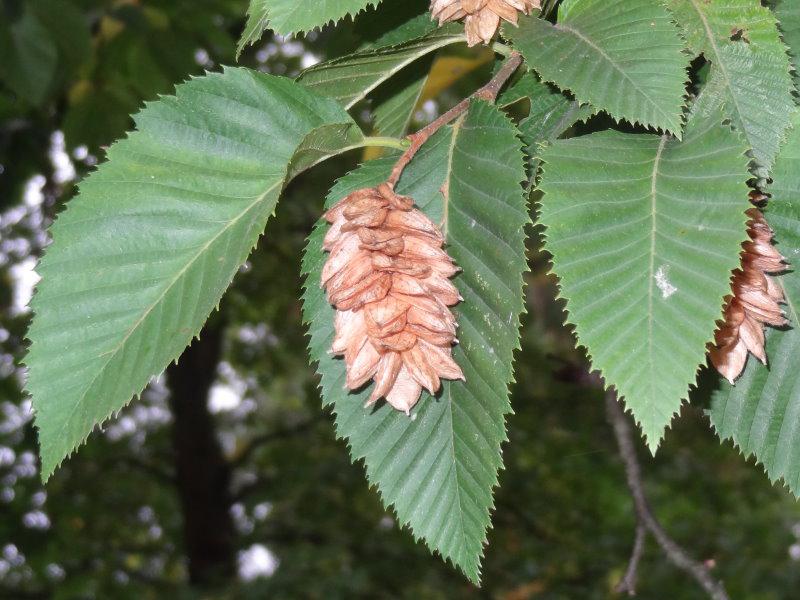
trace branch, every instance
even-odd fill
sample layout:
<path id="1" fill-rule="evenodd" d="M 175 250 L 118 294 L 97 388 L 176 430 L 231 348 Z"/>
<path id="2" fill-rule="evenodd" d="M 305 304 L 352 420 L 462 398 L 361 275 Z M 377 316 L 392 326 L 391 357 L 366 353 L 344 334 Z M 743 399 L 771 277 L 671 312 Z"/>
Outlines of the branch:
<path id="1" fill-rule="evenodd" d="M 636 594 L 636 586 L 638 566 L 644 551 L 644 544 L 646 539 L 647 529 L 637 517 L 637 524 L 634 544 L 630 560 L 624 576 L 620 581 L 615 588 L 616 593 L 627 593 L 630 597 Z"/>
<path id="2" fill-rule="evenodd" d="M 246 447 L 230 461 L 231 466 L 235 468 L 240 466 L 247 461 L 258 448 L 271 442 L 296 436 L 306 432 L 319 422 L 323 420 L 323 413 L 293 426 L 275 430 L 252 438 Z"/>
<path id="3" fill-rule="evenodd" d="M 154 477 L 164 483 L 173 486 L 176 482 L 175 473 L 168 469 L 160 467 L 158 464 L 150 462 L 145 459 L 131 455 L 127 455 L 114 458 L 114 462 L 124 464 L 128 466 L 139 470 Z"/>
<path id="4" fill-rule="evenodd" d="M 400 158 L 394 167 L 387 182 L 393 188 L 399 180 L 404 170 L 425 142 L 442 127 L 446 125 L 461 115 L 465 113 L 473 99 L 479 99 L 494 102 L 503 87 L 522 63 L 522 55 L 513 51 L 509 57 L 494 77 L 485 85 L 424 128 L 406 137 L 410 145 Z"/>
<path id="5" fill-rule="evenodd" d="M 692 559 L 684 549 L 671 539 L 654 515 L 644 491 L 641 469 L 634 446 L 632 429 L 622 408 L 616 399 L 615 393 L 609 390 L 605 394 L 606 411 L 608 419 L 613 428 L 621 456 L 624 462 L 627 481 L 633 500 L 637 519 L 637 530 L 633 553 L 626 573 L 616 590 L 633 595 L 635 592 L 636 571 L 643 549 L 645 532 L 649 532 L 654 538 L 670 561 L 677 567 L 693 577 L 712 600 L 730 600 L 722 583 L 716 580 L 706 566 Z"/>

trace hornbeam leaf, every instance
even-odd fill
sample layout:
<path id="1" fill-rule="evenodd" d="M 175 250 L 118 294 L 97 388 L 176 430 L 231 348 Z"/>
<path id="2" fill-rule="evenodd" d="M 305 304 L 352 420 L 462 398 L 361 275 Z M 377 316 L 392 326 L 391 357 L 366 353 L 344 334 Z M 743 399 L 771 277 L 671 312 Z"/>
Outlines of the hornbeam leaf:
<path id="1" fill-rule="evenodd" d="M 775 16 L 769 9 L 762 7 L 759 0 L 729 0 L 709 2 L 704 0 L 668 0 L 668 5 L 682 29 L 689 46 L 695 55 L 703 54 L 712 64 L 711 76 L 702 95 L 711 107 L 723 106 L 734 127 L 742 132 L 752 149 L 759 177 L 765 178 L 772 166 L 791 121 L 794 110 L 793 87 L 787 50 L 780 37 Z"/>
<path id="2" fill-rule="evenodd" d="M 58 47 L 47 28 L 41 21 L 33 6 L 24 6 L 23 14 L 17 22 L 9 23 L 5 18 L 0 24 L 0 49 L 4 58 L 0 61 L 0 81 L 27 102 L 33 105 L 40 105 L 45 101 L 58 67 Z"/>
<path id="3" fill-rule="evenodd" d="M 253 44 L 260 40 L 264 32 L 269 26 L 269 0 L 250 0 L 245 28 L 237 46 L 237 59 L 246 46 Z"/>
<path id="4" fill-rule="evenodd" d="M 577 101 L 569 98 L 552 87 L 539 81 L 533 74 L 527 73 L 521 77 L 519 81 L 500 97 L 500 104 L 506 106 L 526 98 L 530 104 L 530 113 L 520 122 L 519 127 L 531 165 L 531 178 L 536 175 L 542 150 L 550 143 L 557 139 L 573 126 L 588 119 L 598 111 L 590 105 L 581 104 Z"/>
<path id="5" fill-rule="evenodd" d="M 730 275 L 739 262 L 740 244 L 744 241 L 749 177 L 744 145 L 736 134 L 717 119 L 696 116 L 689 121 L 683 142 L 664 136 L 626 134 L 610 131 L 554 142 L 543 154 L 541 221 L 546 228 L 546 249 L 553 254 L 553 263 L 578 341 L 588 349 L 594 367 L 619 393 L 639 423 L 653 453 L 657 449 L 664 430 L 687 395 L 721 314 L 723 297 L 730 291 Z"/>
<path id="6" fill-rule="evenodd" d="M 307 135 L 296 149 L 289 163 L 287 171 L 287 181 L 292 179 L 302 172 L 331 157 L 358 146 L 364 137 L 360 129 L 352 122 L 346 123 L 336 123 L 315 128 L 312 132 Z"/>
<path id="7" fill-rule="evenodd" d="M 519 320 L 523 307 L 523 273 L 526 269 L 525 229 L 530 220 L 520 182 L 524 179 L 523 157 L 515 128 L 501 112 L 485 103 L 474 101 L 466 118 L 439 131 L 423 148 L 403 175 L 397 191 L 412 196 L 433 221 L 442 224 L 448 251 L 463 270 L 454 281 L 465 301 L 454 308 L 459 324 L 459 343 L 454 349 L 454 357 L 466 375 L 466 382 L 444 382 L 440 396 L 423 396 L 409 417 L 383 403 L 373 410 L 363 407 L 371 389 L 350 393 L 344 389 L 345 369 L 343 361 L 328 354 L 334 334 L 333 311 L 318 283 L 325 258 L 321 245 L 327 226 L 322 222 L 315 228 L 305 254 L 303 268 L 307 276 L 303 315 L 310 328 L 310 355 L 318 363 L 324 404 L 334 408 L 338 435 L 348 440 L 353 461 L 364 459 L 369 481 L 378 487 L 385 505 L 395 507 L 399 521 L 436 551 L 460 567 L 470 579 L 477 582 L 498 470 L 502 466 L 501 443 L 506 440 L 505 415 L 511 411 L 507 388 L 513 377 L 513 353 L 519 343 Z M 394 161 L 382 159 L 367 163 L 341 180 L 330 193 L 328 207 L 355 189 L 376 185 L 387 178 Z M 440 190 L 450 190 L 446 200 Z"/>
<path id="8" fill-rule="evenodd" d="M 377 6 L 381 0 L 313 0 L 304 2 L 300 0 L 250 0 L 247 24 L 238 45 L 239 54 L 249 44 L 257 42 L 268 28 L 281 35 L 308 32 L 349 16 L 353 16 L 370 6 Z"/>
<path id="9" fill-rule="evenodd" d="M 383 3 L 369 18 L 363 17 L 357 20 L 355 26 L 356 32 L 365 38 L 365 43 L 359 46 L 358 50 L 376 49 L 381 47 L 396 46 L 427 35 L 439 28 L 437 21 L 433 20 L 429 11 L 427 0 L 418 0 L 410 3 Z M 380 26 L 377 37 L 375 29 L 378 22 Z M 418 14 L 421 10 L 424 14 Z"/>
<path id="10" fill-rule="evenodd" d="M 795 85 L 798 81 L 800 65 L 800 5 L 794 0 L 777 0 L 774 11 L 778 19 L 778 25 L 784 40 L 788 46 L 794 69 Z"/>
<path id="11" fill-rule="evenodd" d="M 428 78 L 431 61 L 430 60 L 420 74 L 409 71 L 396 82 L 393 81 L 384 88 L 391 86 L 392 90 L 387 90 L 376 99 L 374 104 L 375 132 L 380 135 L 394 137 L 402 137 L 406 135 L 410 124 Z"/>
<path id="12" fill-rule="evenodd" d="M 527 63 L 541 75 L 542 79 L 572 92 L 577 100 L 604 110 L 616 119 L 624 119 L 680 135 L 688 64 L 678 30 L 661 4 L 652 0 L 566 0 L 560 5 L 558 22 L 555 26 L 536 16 L 521 18 L 518 28 L 504 27 L 504 34 L 525 57 Z"/>
<path id="13" fill-rule="evenodd" d="M 298 81 L 308 88 L 337 100 L 348 109 L 364 98 L 375 88 L 413 62 L 443 47 L 464 41 L 463 28 L 456 25 L 448 25 L 424 37 L 416 39 L 398 46 L 390 46 L 367 50 L 313 66 L 300 74 Z"/>
<path id="14" fill-rule="evenodd" d="M 201 328 L 260 236 L 287 180 L 287 169 L 299 145 L 313 146 L 308 135 L 322 127 L 327 148 L 332 146 L 329 123 L 356 127 L 342 108 L 330 99 L 321 98 L 291 81 L 242 69 L 230 69 L 179 85 L 175 95 L 150 104 L 135 118 L 138 130 L 108 149 L 108 161 L 82 183 L 79 194 L 51 227 L 53 241 L 37 269 L 42 278 L 31 306 L 35 314 L 30 330 L 27 390 L 32 399 L 39 433 L 43 478 L 48 479 L 60 462 L 83 442 L 92 429 L 120 409 L 182 352 Z"/>
<path id="15" fill-rule="evenodd" d="M 751 357 L 744 373 L 734 387 L 724 381 L 721 389 L 714 393 L 710 413 L 712 424 L 722 439 L 731 439 L 746 457 L 754 456 L 763 466 L 772 483 L 782 479 L 795 496 L 800 496 L 800 375 L 797 368 L 797 358 L 800 354 L 800 216 L 800 120 L 795 119 L 795 127 L 775 163 L 774 182 L 769 188 L 772 198 L 765 212 L 767 220 L 774 230 L 777 247 L 789 259 L 791 271 L 780 278 L 786 297 L 786 313 L 791 323 L 786 330 L 768 328 L 766 345 L 770 366 L 765 367 Z"/>

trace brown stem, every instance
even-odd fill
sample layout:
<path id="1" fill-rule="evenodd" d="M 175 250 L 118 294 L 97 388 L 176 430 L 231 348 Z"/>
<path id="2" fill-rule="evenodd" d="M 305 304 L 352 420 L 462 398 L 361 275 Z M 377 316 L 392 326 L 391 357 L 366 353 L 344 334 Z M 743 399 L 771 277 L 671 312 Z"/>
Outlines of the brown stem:
<path id="1" fill-rule="evenodd" d="M 480 99 L 488 101 L 495 101 L 501 89 L 522 63 L 522 55 L 513 51 L 509 57 L 497 73 L 489 82 L 474 93 L 460 102 L 420 131 L 407 136 L 410 145 L 395 165 L 387 181 L 390 186 L 394 187 L 399 180 L 405 168 L 428 139 L 442 127 L 446 125 L 464 113 L 468 108 L 472 99 Z"/>
<path id="2" fill-rule="evenodd" d="M 626 593 L 631 596 L 635 596 L 636 592 L 636 584 L 638 573 L 638 566 L 644 551 L 647 529 L 641 522 L 637 522 L 634 544 L 630 559 L 625 574 L 615 588 L 616 593 Z"/>
<path id="3" fill-rule="evenodd" d="M 636 454 L 632 429 L 624 412 L 617 400 L 614 392 L 608 390 L 605 395 L 606 411 L 608 419 L 613 428 L 620 454 L 624 463 L 628 486 L 632 496 L 637 520 L 637 536 L 631 561 L 625 576 L 617 589 L 633 595 L 636 577 L 636 571 L 643 548 L 643 541 L 639 529 L 645 530 L 651 534 L 669 560 L 677 567 L 693 577 L 712 600 L 730 600 L 722 583 L 716 580 L 706 566 L 690 557 L 684 549 L 671 539 L 654 515 L 645 494 L 641 470 Z"/>

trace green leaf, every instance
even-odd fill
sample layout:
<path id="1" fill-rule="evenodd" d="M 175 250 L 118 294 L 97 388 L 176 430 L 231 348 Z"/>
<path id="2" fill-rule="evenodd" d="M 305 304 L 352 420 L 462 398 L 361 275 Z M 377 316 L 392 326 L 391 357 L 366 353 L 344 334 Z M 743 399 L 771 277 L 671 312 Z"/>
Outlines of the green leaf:
<path id="1" fill-rule="evenodd" d="M 26 103 L 36 106 L 43 104 L 47 97 L 57 70 L 58 58 L 58 48 L 52 39 L 48 30 L 36 15 L 32 8 L 28 6 L 19 20 L 10 24 L 0 22 L 0 48 L 2 55 L 0 62 L 0 79 Z"/>
<path id="2" fill-rule="evenodd" d="M 392 90 L 384 90 L 388 85 L 381 88 L 382 93 L 375 98 L 373 112 L 375 119 L 375 132 L 381 136 L 403 137 L 407 132 L 423 90 L 428 80 L 429 71 L 432 61 L 428 61 L 420 73 L 407 69 L 395 79 L 391 83 Z"/>
<path id="3" fill-rule="evenodd" d="M 28 336 L 32 343 L 26 361 L 29 372 L 27 390 L 32 398 L 39 434 L 43 479 L 47 479 L 63 459 L 83 442 L 94 426 L 113 415 L 181 353 L 199 331 L 260 236 L 286 182 L 288 166 L 300 144 L 309 145 L 308 134 L 331 123 L 353 124 L 346 113 L 333 101 L 316 96 L 291 81 L 242 69 L 230 69 L 177 86 L 176 95 L 148 105 L 135 119 L 138 130 L 108 149 L 108 161 L 80 185 L 80 193 L 50 228 L 54 240 L 37 269 L 42 278 L 32 304 L 35 315 Z"/>
<path id="4" fill-rule="evenodd" d="M 269 8 L 269 0 L 250 0 L 247 14 L 248 18 L 244 30 L 237 46 L 237 59 L 246 46 L 254 44 L 262 37 L 269 25 L 269 18 L 268 14 Z"/>
<path id="5" fill-rule="evenodd" d="M 390 46 L 395 46 L 429 35 L 439 28 L 438 24 L 431 16 L 425 4 L 424 13 L 406 19 L 395 27 L 389 29 L 372 41 L 368 42 L 358 50 L 374 49 Z M 398 4 L 384 3 L 376 12 L 374 18 L 380 19 L 382 23 L 393 23 L 407 15 L 409 6 L 402 6 Z M 370 30 L 375 26 L 372 20 L 359 19 L 356 23 L 356 30 L 367 39 L 375 34 Z"/>
<path id="6" fill-rule="evenodd" d="M 663 7 L 652 0 L 566 0 L 560 5 L 558 23 L 554 25 L 535 16 L 521 18 L 519 28 L 505 27 L 504 33 L 543 79 L 573 93 L 576 99 L 604 110 L 617 120 L 624 119 L 680 135 L 688 64 L 688 57 L 682 52 L 683 46 L 676 27 Z"/>
<path id="7" fill-rule="evenodd" d="M 63 66 L 69 75 L 91 57 L 92 49 L 92 40 L 86 17 L 73 3 L 65 0 L 27 0 L 30 8 L 48 32 L 48 37 L 57 46 Z"/>
<path id="8" fill-rule="evenodd" d="M 308 88 L 337 100 L 348 109 L 364 98 L 379 85 L 415 61 L 443 47 L 464 41 L 463 29 L 455 25 L 441 28 L 429 35 L 398 46 L 383 47 L 376 50 L 368 50 L 316 65 L 306 70 L 299 76 L 298 81 Z"/>
<path id="9" fill-rule="evenodd" d="M 434 399 L 424 394 L 410 418 L 384 404 L 373 410 L 362 407 L 370 389 L 351 394 L 342 388 L 345 375 L 343 361 L 327 354 L 333 338 L 333 311 L 318 284 L 325 257 L 320 244 L 327 226 L 320 222 L 309 240 L 303 267 L 308 278 L 304 299 L 304 319 L 310 325 L 310 357 L 318 362 L 324 403 L 334 408 L 338 435 L 347 438 L 353 461 L 364 459 L 370 483 L 378 487 L 385 505 L 393 505 L 401 524 L 410 526 L 416 538 L 423 538 L 430 548 L 460 567 L 473 582 L 479 579 L 481 557 L 493 503 L 492 494 L 502 462 L 500 446 L 506 440 L 505 415 L 511 411 L 507 388 L 513 377 L 513 353 L 519 343 L 519 318 L 523 308 L 522 275 L 525 270 L 525 228 L 530 221 L 520 182 L 524 179 L 523 158 L 513 125 L 495 107 L 475 101 L 465 119 L 443 129 L 430 140 L 407 169 L 397 188 L 401 193 L 411 195 L 432 220 L 443 224 L 448 251 L 463 271 L 454 281 L 465 301 L 454 309 L 458 320 L 460 344 L 454 348 L 454 357 L 466 374 L 466 382 L 444 382 L 442 393 Z M 376 185 L 390 174 L 392 159 L 370 162 L 341 180 L 330 194 L 329 206 L 356 189 Z M 447 202 L 440 191 L 446 183 L 450 193 Z"/>
<path id="10" fill-rule="evenodd" d="M 695 55 L 703 54 L 712 64 L 711 77 L 702 95 L 708 98 L 701 99 L 715 110 L 721 105 L 735 128 L 741 131 L 752 149 L 759 177 L 766 177 L 773 164 L 794 113 L 793 86 L 786 46 L 781 41 L 773 12 L 761 6 L 760 0 L 732 0 L 709 2 L 702 0 L 668 0 L 668 4 L 683 31 L 689 46 Z"/>
<path id="11" fill-rule="evenodd" d="M 344 151 L 357 147 L 364 137 L 360 129 L 351 121 L 350 123 L 337 123 L 321 126 L 309 133 L 295 151 L 288 168 L 287 175 L 287 180 L 291 180 L 297 175 L 323 161 Z"/>
<path id="12" fill-rule="evenodd" d="M 682 143 L 667 136 L 637 135 L 608 131 L 553 143 L 543 154 L 541 221 L 546 228 L 546 249 L 553 254 L 553 263 L 579 343 L 587 348 L 594 366 L 611 386 L 615 386 L 640 425 L 654 453 L 666 427 L 688 393 L 699 365 L 705 362 L 705 344 L 712 339 L 724 296 L 730 291 L 730 274 L 739 262 L 740 244 L 744 241 L 749 177 L 744 147 L 737 135 L 717 119 L 695 117 L 689 121 Z"/>
<path id="13" fill-rule="evenodd" d="M 784 330 L 769 328 L 766 336 L 769 367 L 765 367 L 751 357 L 742 377 L 732 386 L 726 382 L 713 395 L 710 416 L 712 424 L 722 439 L 732 439 L 746 457 L 754 456 L 764 467 L 771 481 L 783 480 L 795 496 L 800 496 L 800 380 L 797 367 L 797 358 L 800 354 L 800 273 L 797 266 L 800 261 L 800 119 L 795 119 L 795 126 L 775 165 L 774 182 L 769 188 L 772 198 L 765 214 L 775 233 L 775 241 L 779 249 L 793 265 L 792 270 L 780 278 L 786 297 L 786 312 L 791 322 L 791 328 Z"/>
<path id="14" fill-rule="evenodd" d="M 300 0 L 250 0 L 247 23 L 238 46 L 239 54 L 247 44 L 252 44 L 260 39 L 266 29 L 270 28 L 276 33 L 284 35 L 311 31 L 349 16 L 353 16 L 370 6 L 377 6 L 381 0 L 317 0 L 304 2 Z"/>
<path id="15" fill-rule="evenodd" d="M 799 76 L 797 68 L 800 67 L 800 5 L 794 0 L 778 0 L 774 10 L 779 22 L 778 25 L 784 40 L 788 46 L 793 65 L 794 71 L 795 85 L 797 85 Z"/>
<path id="16" fill-rule="evenodd" d="M 596 109 L 590 105 L 584 104 L 569 98 L 552 87 L 540 81 L 531 73 L 522 76 L 519 81 L 501 96 L 500 102 L 507 106 L 526 98 L 530 104 L 530 112 L 520 123 L 519 128 L 526 147 L 526 152 L 531 162 L 531 176 L 535 175 L 538 169 L 540 154 L 546 146 L 557 139 L 577 123 L 584 121 L 596 114 Z"/>

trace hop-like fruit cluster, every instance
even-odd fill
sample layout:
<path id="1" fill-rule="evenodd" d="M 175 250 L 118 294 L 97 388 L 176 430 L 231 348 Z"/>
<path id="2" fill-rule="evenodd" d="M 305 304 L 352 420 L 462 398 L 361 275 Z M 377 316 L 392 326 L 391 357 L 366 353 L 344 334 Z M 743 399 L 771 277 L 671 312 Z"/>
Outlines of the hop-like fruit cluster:
<path id="1" fill-rule="evenodd" d="M 321 285 L 326 290 L 329 302 L 337 309 L 332 353 L 344 356 L 347 370 L 346 386 L 353 391 L 374 378 L 375 384 L 367 406 L 384 397 L 395 409 L 408 413 L 417 402 L 424 387 L 433 395 L 440 389 L 440 379 L 464 379 L 462 371 L 452 358 L 452 345 L 457 342 L 455 318 L 449 308 L 462 299 L 450 278 L 459 271 L 443 248 L 444 238 L 438 227 L 414 205 L 413 199 L 396 194 L 390 185 L 384 183 L 376 188 L 361 189 L 350 194 L 327 212 L 324 217 L 331 225 L 322 247 L 330 253 L 322 273 Z"/>
<path id="2" fill-rule="evenodd" d="M 441 25 L 447 22 L 464 19 L 466 34 L 469 46 L 473 46 L 479 43 L 490 43 L 496 33 L 502 19 L 516 25 L 519 11 L 529 15 L 532 10 L 541 8 L 541 0 L 432 0 L 430 9 L 433 16 Z"/>
<path id="3" fill-rule="evenodd" d="M 734 272 L 731 295 L 727 297 L 724 312 L 724 320 L 715 334 L 716 346 L 711 348 L 709 352 L 712 364 L 732 384 L 744 369 L 749 352 L 766 364 L 764 325 L 781 326 L 786 325 L 787 321 L 780 306 L 784 299 L 781 287 L 769 274 L 778 274 L 786 269 L 785 259 L 772 244 L 773 232 L 759 209 L 754 207 L 748 210 L 748 235 L 750 240 L 743 244 L 741 267 Z"/>

